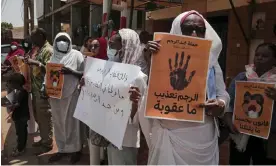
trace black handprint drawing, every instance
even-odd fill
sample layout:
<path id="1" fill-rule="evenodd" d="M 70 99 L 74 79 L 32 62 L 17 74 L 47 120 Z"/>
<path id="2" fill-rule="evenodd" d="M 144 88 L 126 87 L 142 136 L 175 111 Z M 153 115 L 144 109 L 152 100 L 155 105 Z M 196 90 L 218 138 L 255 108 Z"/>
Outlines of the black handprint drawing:
<path id="1" fill-rule="evenodd" d="M 181 55 L 180 63 L 178 65 L 178 53 L 176 53 L 175 60 L 174 71 L 172 68 L 172 61 L 171 57 L 169 60 L 170 76 L 170 83 L 174 90 L 179 90 L 177 91 L 183 90 L 189 85 L 192 80 L 192 79 L 196 72 L 195 70 L 191 72 L 189 77 L 190 78 L 186 79 L 186 71 L 188 67 L 189 62 L 191 58 L 189 54 L 186 61 L 186 63 L 183 67 L 184 56 L 184 52 L 182 52 Z"/>

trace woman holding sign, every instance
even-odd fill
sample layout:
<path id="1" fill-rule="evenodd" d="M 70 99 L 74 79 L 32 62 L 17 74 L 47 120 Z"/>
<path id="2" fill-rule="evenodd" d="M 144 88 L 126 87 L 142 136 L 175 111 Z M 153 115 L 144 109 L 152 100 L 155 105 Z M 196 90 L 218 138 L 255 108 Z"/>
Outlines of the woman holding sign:
<path id="1" fill-rule="evenodd" d="M 137 157 L 138 149 L 140 146 L 140 134 L 139 125 L 136 119 L 137 116 L 135 116 L 138 108 L 138 104 L 142 95 L 143 95 L 146 88 L 147 79 L 147 75 L 149 70 L 148 62 L 144 59 L 143 52 L 143 47 L 141 47 L 140 42 L 139 35 L 134 31 L 130 29 L 121 29 L 115 34 L 111 37 L 109 43 L 109 47 L 118 51 L 118 55 L 121 63 L 136 65 L 141 67 L 141 71 L 139 75 L 141 79 L 137 79 L 137 82 L 134 82 L 129 91 L 130 93 L 130 99 L 132 102 L 132 110 L 129 121 L 127 125 L 126 131 L 124 137 L 123 143 L 123 147 L 121 150 L 110 144 L 108 148 L 107 147 L 108 153 L 108 161 L 109 165 L 137 165 Z"/>
<path id="2" fill-rule="evenodd" d="M 245 165 L 249 165 L 252 157 L 253 165 L 263 165 L 276 164 L 276 150 L 275 152 L 276 144 L 276 121 L 275 106 L 273 109 L 272 120 L 270 130 L 270 134 L 267 140 L 260 138 L 243 134 L 239 134 L 239 132 L 236 126 L 234 126 L 232 121 L 236 92 L 236 87 L 235 85 L 236 81 L 254 81 L 269 82 L 276 83 L 276 46 L 271 43 L 265 43 L 258 46 L 255 53 L 254 64 L 245 66 L 246 71 L 241 73 L 237 75 L 231 83 L 228 91 L 231 98 L 228 112 L 225 115 L 225 120 L 228 125 L 230 130 L 233 135 L 231 135 L 230 150 L 230 160 L 229 164 Z M 272 100 L 276 101 L 276 88 L 267 88 L 265 91 L 266 96 Z"/>
<path id="3" fill-rule="evenodd" d="M 218 137 L 219 133 L 215 117 L 222 115 L 229 101 L 229 96 L 225 89 L 222 72 L 217 60 L 222 49 L 222 44 L 218 35 L 206 20 L 197 11 L 190 11 L 181 14 L 174 19 L 170 33 L 177 35 L 183 35 L 212 40 L 212 44 L 210 53 L 208 77 L 207 78 L 207 101 L 200 106 L 206 108 L 205 123 L 185 122 L 166 120 L 160 120 L 154 119 L 152 123 L 146 121 L 141 114 L 139 119 L 143 132 L 144 133 L 150 148 L 148 164 L 153 165 L 161 164 L 164 165 L 217 165 L 219 161 Z M 147 47 L 148 53 L 157 52 L 162 46 L 156 41 L 149 41 Z M 152 136 L 150 140 L 150 133 L 152 133 Z M 140 109 L 142 113 L 143 108 Z"/>
<path id="4" fill-rule="evenodd" d="M 70 163 L 73 164 L 80 160 L 81 155 L 82 143 L 82 136 L 81 125 L 80 121 L 74 118 L 73 116 L 78 99 L 80 93 L 77 87 L 80 79 L 82 76 L 83 65 L 84 59 L 82 55 L 79 51 L 72 49 L 72 43 L 71 39 L 68 34 L 64 33 L 58 33 L 53 44 L 53 55 L 48 63 L 55 64 L 63 64 L 64 66 L 61 70 L 61 72 L 64 76 L 64 82 L 60 82 L 60 74 L 55 72 L 53 76 L 57 82 L 56 84 L 63 84 L 62 89 L 62 94 L 60 99 L 56 98 L 50 97 L 50 102 L 52 113 L 55 136 L 56 141 L 58 149 L 58 153 L 57 153 L 49 159 L 49 162 L 54 162 L 59 160 L 66 155 L 71 154 L 71 158 Z M 46 85 L 50 85 L 47 82 L 48 81 L 51 83 L 51 79 L 46 81 Z"/>

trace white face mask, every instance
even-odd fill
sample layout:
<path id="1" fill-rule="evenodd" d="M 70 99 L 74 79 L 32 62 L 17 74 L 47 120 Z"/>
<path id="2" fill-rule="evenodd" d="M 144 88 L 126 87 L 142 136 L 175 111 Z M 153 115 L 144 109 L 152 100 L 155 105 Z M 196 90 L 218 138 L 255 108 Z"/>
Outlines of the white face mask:
<path id="1" fill-rule="evenodd" d="M 61 41 L 57 42 L 57 47 L 59 51 L 66 52 L 68 51 L 69 43 L 64 41 Z"/>
<path id="2" fill-rule="evenodd" d="M 13 51 L 17 49 L 17 46 L 13 45 L 11 46 L 11 50 L 13 50 Z"/>
<path id="3" fill-rule="evenodd" d="M 28 47 L 28 43 L 24 43 L 24 46 L 27 47 Z"/>

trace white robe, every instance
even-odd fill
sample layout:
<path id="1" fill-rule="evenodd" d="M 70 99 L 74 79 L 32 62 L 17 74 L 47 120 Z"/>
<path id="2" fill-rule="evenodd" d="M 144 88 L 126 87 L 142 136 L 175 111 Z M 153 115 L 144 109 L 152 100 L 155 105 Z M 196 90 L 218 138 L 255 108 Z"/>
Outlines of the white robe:
<path id="1" fill-rule="evenodd" d="M 54 128 L 54 132 L 57 145 L 58 149 L 58 152 L 67 153 L 79 152 L 82 148 L 82 144 L 84 131 L 81 129 L 81 125 L 80 121 L 74 118 L 73 116 L 78 99 L 80 93 L 77 87 L 79 83 L 79 79 L 73 75 L 67 74 L 69 75 L 64 75 L 64 84 L 62 94 L 62 98 L 58 99 L 50 98 L 50 102 L 52 114 Z M 68 54 L 63 54 L 57 51 L 55 47 L 56 45 L 54 40 L 54 53 L 50 60 L 50 63 L 55 63 L 64 64 L 64 66 L 76 71 L 80 71 L 83 70 L 83 66 L 84 60 L 83 55 L 78 51 L 72 49 L 72 44 L 70 44 Z M 70 37 L 65 33 L 60 33 L 56 36 L 56 40 L 60 36 L 65 36 L 71 41 Z"/>
<path id="2" fill-rule="evenodd" d="M 212 117 L 205 117 L 205 123 L 183 122 L 164 120 L 158 120 L 148 119 L 144 117 L 145 113 L 145 102 L 147 95 L 146 93 L 142 99 L 138 114 L 136 115 L 146 139 L 149 147 L 149 153 L 148 164 L 151 165 L 218 165 L 219 161 L 218 134 L 219 136 L 218 127 Z M 221 41 L 216 33 L 205 19 L 206 30 L 206 34 L 205 38 L 213 41 L 210 56 L 209 65 L 215 67 L 216 89 L 217 98 L 224 101 L 227 109 L 229 101 L 229 96 L 225 89 L 225 85 L 223 79 L 222 72 L 217 60 L 222 47 Z M 182 33 L 180 27 L 181 20 L 188 12 L 180 14 L 174 21 L 171 30 L 171 34 L 181 35 Z"/>

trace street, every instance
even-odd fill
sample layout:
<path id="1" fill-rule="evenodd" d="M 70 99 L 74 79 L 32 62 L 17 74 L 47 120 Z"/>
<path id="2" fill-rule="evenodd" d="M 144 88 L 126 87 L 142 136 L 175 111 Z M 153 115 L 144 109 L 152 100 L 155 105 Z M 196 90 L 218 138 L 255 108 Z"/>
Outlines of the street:
<path id="1" fill-rule="evenodd" d="M 35 151 L 35 150 L 32 146 L 33 141 L 38 142 L 40 138 L 38 133 L 28 135 L 28 139 L 26 151 L 22 156 L 16 157 L 11 157 L 11 154 L 14 147 L 15 149 L 16 143 L 16 135 L 14 125 L 12 121 L 11 122 L 7 122 L 6 117 L 7 117 L 7 113 L 6 108 L 2 107 L 1 108 L 1 139 L 2 137 L 1 144 L 1 150 L 2 154 L 1 158 L 2 160 L 1 165 L 49 165 L 48 160 L 48 159 L 53 153 L 57 152 L 57 147 L 54 140 L 54 146 L 53 150 L 47 153 L 43 154 L 39 156 L 34 155 Z M 76 163 L 79 165 L 89 165 L 89 154 L 88 147 L 83 148 L 83 155 L 80 162 Z M 68 165 L 69 163 L 70 158 L 69 157 L 55 163 L 51 163 L 51 165 Z M 4 91 L 2 91 L 1 96 L 3 96 L 7 93 Z M 3 90 L 3 85 L 2 88 Z"/>

